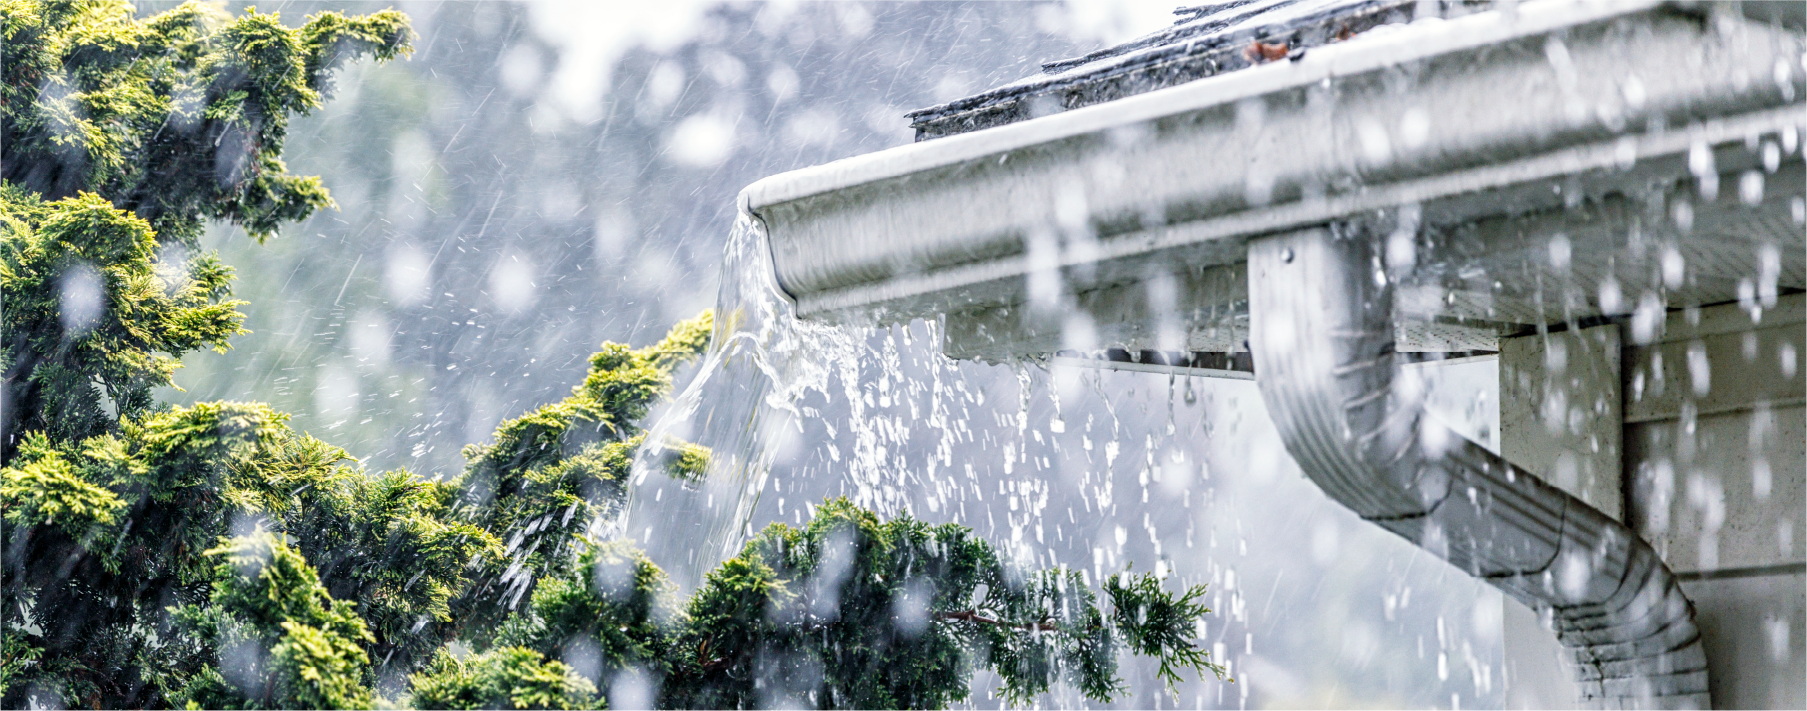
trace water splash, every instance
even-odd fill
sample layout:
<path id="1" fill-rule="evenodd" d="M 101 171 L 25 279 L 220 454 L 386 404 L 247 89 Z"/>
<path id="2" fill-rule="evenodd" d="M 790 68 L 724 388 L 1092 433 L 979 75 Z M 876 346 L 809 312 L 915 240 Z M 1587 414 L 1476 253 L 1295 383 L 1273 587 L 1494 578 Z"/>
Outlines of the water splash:
<path id="1" fill-rule="evenodd" d="M 635 541 L 685 589 L 694 589 L 712 567 L 734 554 L 748 535 L 764 491 L 777 491 L 779 518 L 789 511 L 791 524 L 807 520 L 799 511 L 826 496 L 843 495 L 882 515 L 962 512 L 967 488 L 980 500 L 996 482 L 988 462 L 998 461 L 1001 448 L 1003 472 L 1016 478 L 1037 478 L 1059 458 L 1034 461 L 1026 454 L 1030 441 L 1043 442 L 1042 432 L 1030 430 L 1026 412 L 1031 392 L 1048 391 L 1046 372 L 1018 362 L 997 368 L 959 364 L 941 354 L 942 325 L 923 321 L 891 326 L 841 325 L 796 318 L 793 304 L 777 282 L 765 229 L 756 217 L 741 215 L 727 243 L 711 347 L 693 380 L 655 418 L 631 474 L 627 512 L 612 533 Z M 700 444 L 712 452 L 706 472 L 693 478 L 674 477 L 661 466 L 666 450 L 681 442 Z M 1006 428 L 985 426 L 987 392 L 1008 381 L 999 373 L 1012 373 L 1020 410 Z M 1039 505 L 1003 517 L 1013 535 L 1009 552 L 1026 565 L 1037 562 L 1024 537 L 1046 538 L 1028 520 L 1042 513 Z M 795 466 L 777 482 L 771 476 L 776 460 L 799 449 L 828 460 L 815 467 Z M 982 462 L 980 475 L 968 463 L 961 477 L 958 460 Z M 826 470 L 827 476 L 809 482 L 813 470 Z"/>
<path id="2" fill-rule="evenodd" d="M 942 353 L 942 323 L 887 324 L 886 314 L 865 314 L 855 327 L 800 319 L 776 280 L 762 224 L 743 215 L 726 248 L 713 343 L 691 382 L 650 421 L 649 442 L 633 473 L 627 514 L 611 534 L 633 539 L 686 589 L 694 589 L 717 563 L 736 552 L 753 527 L 772 522 L 802 525 L 825 497 L 845 496 L 881 515 L 966 524 L 1018 566 L 1073 568 L 1093 586 L 1126 567 L 1167 574 L 1175 585 L 1210 582 L 1213 612 L 1198 630 L 1199 640 L 1246 678 L 1253 702 L 1292 697 L 1308 682 L 1285 662 L 1334 638 L 1356 660 L 1326 686 L 1357 695 L 1385 693 L 1371 684 L 1371 665 L 1409 665 L 1427 704 L 1458 691 L 1473 704 L 1497 698 L 1498 688 L 1484 683 L 1498 663 L 1497 633 L 1476 650 L 1477 669 L 1437 679 L 1434 647 L 1424 662 L 1404 659 L 1413 637 L 1434 639 L 1432 615 L 1466 621 L 1484 586 L 1411 561 L 1424 557 L 1417 548 L 1364 525 L 1325 499 L 1290 465 L 1249 381 L 1059 367 L 1033 362 L 990 364 L 950 359 Z M 675 439 L 712 449 L 709 468 L 694 480 L 674 479 L 655 464 Z M 1317 521 L 1337 516 L 1333 552 L 1308 576 L 1288 562 L 1310 552 Z M 1182 695 L 1239 702 L 1239 688 L 1189 682 Z M 1493 400 L 1443 394 L 1453 413 L 1490 410 Z M 1122 670 L 1134 689 L 1158 690 L 1151 671 L 1132 662 Z M 1468 655 L 1454 640 L 1445 649 L 1449 668 L 1462 672 Z M 1140 692 L 1117 703 L 1146 708 L 1168 700 Z M 1077 706 L 1081 699 L 1066 689 L 1049 698 L 1048 706 Z M 1325 610 L 1310 624 L 1298 624 L 1300 610 Z M 1371 609 L 1350 610 L 1348 600 L 1374 599 Z M 1378 604 L 1386 590 L 1397 599 L 1387 610 Z M 981 674 L 974 691 L 994 685 Z M 1465 621 L 1451 640 L 1471 634 Z"/>
<path id="3" fill-rule="evenodd" d="M 858 345 L 854 336 L 831 326 L 796 320 L 792 303 L 777 284 L 764 226 L 744 213 L 736 221 L 725 249 L 712 343 L 699 371 L 685 389 L 659 414 L 634 465 L 621 534 L 634 540 L 686 590 L 699 585 L 704 573 L 736 551 L 783 438 L 795 431 L 799 397 L 807 390 L 826 391 L 830 364 L 844 359 Z M 665 449 L 677 441 L 692 441 L 711 448 L 708 469 L 696 479 L 676 478 L 657 465 Z"/>

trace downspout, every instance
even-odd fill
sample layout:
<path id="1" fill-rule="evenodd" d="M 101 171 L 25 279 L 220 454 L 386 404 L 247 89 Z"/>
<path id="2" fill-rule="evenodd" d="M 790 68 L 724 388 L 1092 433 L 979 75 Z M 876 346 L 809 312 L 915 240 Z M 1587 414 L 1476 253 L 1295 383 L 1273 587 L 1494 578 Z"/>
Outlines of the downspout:
<path id="1" fill-rule="evenodd" d="M 1393 349 L 1393 289 L 1375 247 L 1384 234 L 1371 234 L 1361 225 L 1339 224 L 1254 240 L 1248 250 L 1252 348 L 1260 389 L 1290 454 L 1323 491 L 1355 512 L 1502 590 L 1548 620 L 1568 654 L 1568 665 L 1580 685 L 1579 703 L 1586 708 L 1705 708 L 1709 706 L 1707 665 L 1691 604 L 1652 547 L 1624 525 L 1427 417 L 1411 390 L 1395 380 L 1400 362 Z"/>

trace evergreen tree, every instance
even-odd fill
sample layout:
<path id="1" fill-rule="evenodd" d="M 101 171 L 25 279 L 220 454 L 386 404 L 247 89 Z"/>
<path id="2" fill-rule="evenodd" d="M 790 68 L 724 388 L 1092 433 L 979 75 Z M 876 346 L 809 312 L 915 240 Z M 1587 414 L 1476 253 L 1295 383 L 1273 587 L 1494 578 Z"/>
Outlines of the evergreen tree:
<path id="1" fill-rule="evenodd" d="M 408 52 L 411 33 L 402 14 L 316 14 L 298 29 L 254 11 L 235 17 L 196 3 L 141 20 L 119 0 L 0 0 L 4 50 L 0 240 L 5 460 L 0 475 L 5 577 L 0 592 L 0 703 L 18 707 L 33 699 L 98 707 L 320 708 L 403 702 L 431 708 L 590 708 L 605 702 L 622 678 L 642 684 L 648 700 L 671 706 L 751 706 L 804 702 L 826 707 L 939 706 L 965 697 L 973 668 L 997 670 L 1011 699 L 1025 702 L 1062 679 L 1100 700 L 1117 693 L 1116 650 L 1158 657 L 1170 683 L 1180 668 L 1217 669 L 1189 641 L 1202 587 L 1174 596 L 1148 575 L 1104 580 L 1105 609 L 1080 572 L 1015 570 L 964 527 L 879 518 L 844 501 L 828 502 L 804 528 L 769 527 L 682 602 L 661 570 L 627 544 L 597 537 L 619 512 L 647 408 L 670 390 L 675 368 L 705 351 L 714 322 L 706 312 L 645 349 L 605 343 L 570 396 L 500 424 L 491 443 L 466 447 L 463 471 L 438 479 L 403 470 L 371 473 L 343 450 L 290 428 L 287 416 L 261 404 L 210 402 L 171 408 L 149 396 L 198 347 L 224 348 L 241 330 L 229 267 L 194 251 L 206 220 L 230 220 L 261 241 L 281 225 L 332 203 L 316 179 L 286 175 L 280 157 L 287 119 L 321 105 L 333 70 L 356 56 L 387 60 Z M 664 465 L 679 475 L 703 471 L 708 451 L 672 442 Z"/>
<path id="2" fill-rule="evenodd" d="M 119 416 L 137 415 L 151 405 L 150 388 L 167 384 L 181 354 L 205 345 L 222 349 L 242 318 L 222 296 L 230 273 L 212 257 L 188 258 L 207 219 L 230 220 L 261 240 L 273 234 L 280 223 L 299 219 L 332 202 L 317 178 L 288 175 L 280 158 L 289 116 L 317 108 L 331 89 L 331 73 L 347 61 L 367 54 L 383 61 L 411 51 L 406 19 L 392 11 L 355 19 L 323 12 L 298 29 L 285 28 L 275 14 L 248 13 L 233 19 L 209 5 L 194 2 L 140 22 L 126 2 L 114 0 L 6 0 L 0 7 L 0 105 L 8 225 L 4 414 L 0 414 L 0 456 L 10 457 L 25 430 L 97 434 L 107 429 L 92 404 L 104 396 Z M 157 291 L 172 292 L 174 303 L 157 303 Z"/>

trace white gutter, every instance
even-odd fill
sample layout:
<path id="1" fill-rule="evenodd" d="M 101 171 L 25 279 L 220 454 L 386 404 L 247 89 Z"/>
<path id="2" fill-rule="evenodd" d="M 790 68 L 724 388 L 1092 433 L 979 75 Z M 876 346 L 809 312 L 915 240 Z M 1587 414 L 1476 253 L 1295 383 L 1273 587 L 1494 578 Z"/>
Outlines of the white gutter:
<path id="1" fill-rule="evenodd" d="M 1705 706 L 1707 673 L 1691 606 L 1651 547 L 1622 524 L 1429 420 L 1392 390 L 1400 316 L 1392 281 L 1371 276 L 1382 237 L 1365 231 L 1374 212 L 1419 207 L 1424 226 L 1468 224 L 1532 214 L 1582 220 L 1564 209 L 1664 194 L 1757 165 L 1745 145 L 1770 136 L 1792 146 L 1807 129 L 1802 36 L 1798 27 L 1746 21 L 1731 7 L 1547 0 L 1447 21 L 1422 21 L 1311 50 L 1304 56 L 1016 124 L 939 139 L 768 178 L 745 188 L 739 200 L 768 230 L 777 278 L 803 318 L 895 322 L 914 317 L 946 317 L 949 351 L 1004 357 L 1057 351 L 1063 309 L 1102 313 L 1101 328 L 1174 311 L 1211 314 L 1193 329 L 1231 330 L 1243 300 L 1258 383 L 1295 461 L 1333 498 L 1554 618 L 1590 707 Z M 1797 225 L 1758 236 L 1782 247 L 1782 271 L 1797 289 L 1804 256 Z M 1138 301 L 1143 283 L 1157 277 L 1179 285 L 1178 303 L 1159 307 Z M 1071 290 L 1053 310 L 1030 299 L 1029 281 L 1047 275 Z M 1595 226 L 1575 234 L 1577 253 L 1614 254 L 1616 237 Z M 1663 288 L 1658 281 L 1624 286 L 1628 294 Z M 1726 240 L 1697 227 L 1691 240 Z M 1095 360 L 1072 365 L 1152 367 Z M 1127 345 L 1128 350 L 1175 350 L 1166 346 Z M 1800 170 L 1796 148 L 1785 170 Z"/>
<path id="2" fill-rule="evenodd" d="M 1735 168 L 1746 136 L 1794 129 L 1804 122 L 1796 98 L 1803 93 L 1800 34 L 1742 21 L 1735 37 L 1713 27 L 1715 20 L 1652 3 L 1546 1 L 1444 21 L 1423 21 L 1313 49 L 1298 61 L 1281 61 L 1034 120 L 933 140 L 766 178 L 742 191 L 741 206 L 767 223 L 781 286 L 796 300 L 799 317 L 857 321 L 873 311 L 894 320 L 1027 303 L 1022 277 L 1039 269 L 1086 267 L 1081 289 L 1137 282 L 1152 264 L 1183 263 L 1192 267 L 1239 262 L 1248 236 L 1316 224 L 1375 209 L 1422 203 L 1427 221 L 1449 221 L 1562 206 L 1549 182 L 1577 177 L 1588 194 L 1647 191 L 1651 183 L 1688 177 L 1687 154 L 1698 144 L 1721 149 L 1720 170 Z"/>

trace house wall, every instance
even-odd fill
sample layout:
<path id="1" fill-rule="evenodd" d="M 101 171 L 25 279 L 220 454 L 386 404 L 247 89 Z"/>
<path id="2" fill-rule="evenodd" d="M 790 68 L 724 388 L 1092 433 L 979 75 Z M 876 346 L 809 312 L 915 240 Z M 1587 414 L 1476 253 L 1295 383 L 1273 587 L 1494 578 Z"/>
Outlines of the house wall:
<path id="1" fill-rule="evenodd" d="M 1612 326 L 1502 340 L 1500 348 L 1500 450 L 1506 458 L 1626 522 L 1661 553 L 1694 603 L 1709 660 L 1713 705 L 1720 708 L 1807 708 L 1807 518 L 1807 321 L 1807 299 L 1798 294 L 1782 297 L 1758 317 L 1736 304 L 1673 312 L 1656 343 L 1623 345 L 1621 328 Z M 1508 599 L 1502 614 L 1508 708 L 1552 708 L 1572 705 L 1576 695 L 1551 632 L 1528 609 Z"/>
<path id="2" fill-rule="evenodd" d="M 1565 331 L 1501 340 L 1499 362 L 1500 453 L 1510 462 L 1545 479 L 1613 517 L 1622 519 L 1621 468 L 1621 339 L 1618 326 L 1611 325 L 1575 331 Z M 1518 601 L 1502 599 L 1502 639 L 1507 708 L 1566 708 L 1574 705 L 1579 692 L 1563 662 L 1564 652 L 1547 623 Z"/>
<path id="3" fill-rule="evenodd" d="M 1682 587 L 1695 604 L 1709 661 L 1713 702 L 1719 708 L 1807 708 L 1807 544 L 1807 407 L 1807 362 L 1807 299 L 1798 294 L 1782 298 L 1758 317 L 1734 304 L 1672 314 L 1658 343 L 1624 349 L 1624 471 L 1628 523 L 1651 543 L 1683 580 Z"/>

